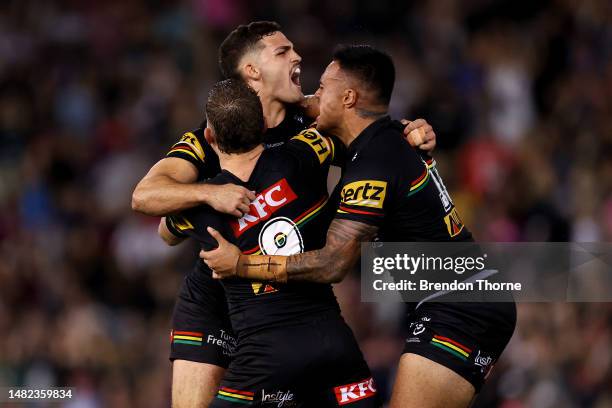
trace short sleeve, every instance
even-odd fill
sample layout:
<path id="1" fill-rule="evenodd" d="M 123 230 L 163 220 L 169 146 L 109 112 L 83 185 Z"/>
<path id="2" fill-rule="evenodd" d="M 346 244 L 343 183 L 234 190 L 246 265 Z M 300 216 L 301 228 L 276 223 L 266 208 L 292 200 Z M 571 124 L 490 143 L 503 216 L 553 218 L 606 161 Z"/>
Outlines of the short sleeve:
<path id="1" fill-rule="evenodd" d="M 369 174 L 354 168 L 346 171 L 341 181 L 340 200 L 336 215 L 336 219 L 344 219 L 362 222 L 371 225 L 380 226 L 384 219 L 385 213 L 388 209 L 390 192 L 390 183 L 388 178 L 381 174 Z"/>
<path id="2" fill-rule="evenodd" d="M 170 149 L 166 155 L 166 157 L 171 157 L 180 158 L 188 161 L 194 165 L 198 170 L 200 174 L 208 177 L 212 176 L 206 174 L 210 158 L 208 158 L 204 148 L 205 141 L 201 140 L 199 133 L 195 131 L 193 132 L 188 132 L 182 135 L 178 141 Z"/>
<path id="3" fill-rule="evenodd" d="M 217 241 L 208 233 L 207 228 L 209 226 L 217 230 L 228 240 L 232 241 L 231 231 L 228 226 L 227 218 L 220 214 L 210 207 L 206 206 L 200 206 L 195 208 L 184 211 L 179 214 L 173 215 L 166 218 L 166 224 L 170 232 L 177 237 L 185 238 L 189 237 L 195 239 L 204 250 L 209 250 L 217 247 Z"/>
<path id="4" fill-rule="evenodd" d="M 287 144 L 286 148 L 293 153 L 294 157 L 301 162 L 302 167 L 313 169 L 327 167 L 333 160 L 336 147 L 334 142 L 329 138 L 323 136 L 314 128 L 310 128 L 301 132 L 297 135 L 291 138 Z"/>

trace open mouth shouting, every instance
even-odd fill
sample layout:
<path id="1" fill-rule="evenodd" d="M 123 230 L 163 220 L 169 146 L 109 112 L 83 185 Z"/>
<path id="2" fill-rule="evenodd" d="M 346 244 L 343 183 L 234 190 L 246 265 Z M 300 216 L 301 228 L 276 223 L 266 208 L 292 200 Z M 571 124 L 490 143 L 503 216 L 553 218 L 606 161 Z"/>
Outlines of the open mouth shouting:
<path id="1" fill-rule="evenodd" d="M 291 71 L 290 76 L 291 82 L 296 86 L 301 89 L 301 84 L 300 79 L 301 69 L 300 65 L 296 65 Z"/>

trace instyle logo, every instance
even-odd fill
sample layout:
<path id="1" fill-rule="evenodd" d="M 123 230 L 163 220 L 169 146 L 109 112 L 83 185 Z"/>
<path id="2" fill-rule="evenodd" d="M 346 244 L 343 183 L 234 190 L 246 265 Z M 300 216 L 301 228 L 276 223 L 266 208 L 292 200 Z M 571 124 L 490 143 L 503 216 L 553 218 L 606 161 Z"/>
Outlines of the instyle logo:
<path id="1" fill-rule="evenodd" d="M 230 225 L 236 237 L 240 236 L 243 233 L 260 222 L 266 220 L 277 211 L 284 206 L 298 198 L 284 177 L 279 181 L 257 195 L 255 199 L 250 204 L 249 212 L 237 221 L 232 221 Z"/>
<path id="2" fill-rule="evenodd" d="M 287 408 L 291 407 L 295 405 L 294 399 L 294 395 L 290 390 L 284 391 L 278 391 L 271 393 L 267 394 L 264 389 L 262 392 L 262 403 L 276 404 L 277 407 L 280 408 L 284 407 Z"/>

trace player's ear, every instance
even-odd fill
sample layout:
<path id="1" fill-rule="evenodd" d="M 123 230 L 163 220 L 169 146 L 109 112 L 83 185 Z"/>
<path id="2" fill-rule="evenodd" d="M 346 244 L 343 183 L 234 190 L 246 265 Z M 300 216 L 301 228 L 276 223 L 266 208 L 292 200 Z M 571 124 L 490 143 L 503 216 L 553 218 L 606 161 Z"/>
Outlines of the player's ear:
<path id="1" fill-rule="evenodd" d="M 351 108 L 355 106 L 357 102 L 358 97 L 357 93 L 354 89 L 350 88 L 348 88 L 344 90 L 342 99 L 342 103 L 345 108 Z"/>
<path id="2" fill-rule="evenodd" d="M 257 81 L 261 79 L 261 72 L 255 65 L 251 63 L 246 63 L 242 68 L 243 73 L 245 80 Z"/>
<path id="3" fill-rule="evenodd" d="M 215 141 L 214 133 L 211 128 L 207 127 L 204 130 L 204 136 L 207 143 L 212 146 L 215 144 L 216 144 L 216 139 Z"/>

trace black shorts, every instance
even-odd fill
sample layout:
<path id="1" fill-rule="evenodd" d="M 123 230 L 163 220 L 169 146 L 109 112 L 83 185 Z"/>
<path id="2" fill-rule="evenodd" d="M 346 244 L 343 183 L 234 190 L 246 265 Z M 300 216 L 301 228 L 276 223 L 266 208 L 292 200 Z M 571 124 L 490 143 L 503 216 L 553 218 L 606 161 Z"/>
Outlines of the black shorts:
<path id="1" fill-rule="evenodd" d="M 171 345 L 170 360 L 178 359 L 211 364 L 226 368 L 229 364 L 231 354 L 236 344 L 229 319 L 226 300 L 223 288 L 217 280 L 213 279 L 210 273 L 199 268 L 199 262 L 194 269 L 185 276 L 176 302 L 172 319 Z"/>
<path id="2" fill-rule="evenodd" d="M 372 376 L 350 329 L 334 311 L 335 317 L 323 317 L 317 321 L 310 320 L 279 328 L 267 329 L 240 339 L 235 353 L 211 408 L 234 407 L 245 405 L 256 407 L 315 407 L 319 408 L 345 406 L 352 408 L 381 407 Z"/>
<path id="3" fill-rule="evenodd" d="M 511 338 L 516 324 L 516 307 L 514 303 L 440 303 L 432 302 L 423 304 L 409 315 L 410 328 L 403 353 L 417 354 L 438 363 L 454 371 L 472 384 L 478 393 L 486 380 L 491 370 Z"/>

